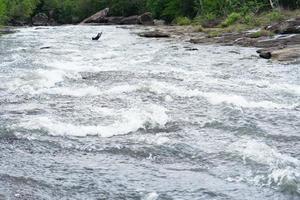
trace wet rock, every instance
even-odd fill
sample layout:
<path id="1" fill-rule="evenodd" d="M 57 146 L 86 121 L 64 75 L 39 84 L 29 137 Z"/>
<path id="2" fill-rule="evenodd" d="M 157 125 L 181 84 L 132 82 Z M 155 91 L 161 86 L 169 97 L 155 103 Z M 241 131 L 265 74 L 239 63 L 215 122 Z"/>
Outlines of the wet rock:
<path id="1" fill-rule="evenodd" d="M 143 14 L 138 17 L 138 23 L 144 25 L 154 25 L 154 20 L 153 22 L 152 14 L 149 12 L 147 12 Z"/>
<path id="2" fill-rule="evenodd" d="M 118 17 L 107 17 L 107 24 L 121 24 L 121 22 L 124 17 L 120 17 L 116 16 Z"/>
<path id="3" fill-rule="evenodd" d="M 139 20 L 139 16 L 135 15 L 136 16 L 124 17 L 120 22 L 120 24 L 125 25 L 127 25 L 138 24 Z"/>
<path id="4" fill-rule="evenodd" d="M 39 13 L 32 18 L 32 25 L 35 26 L 47 26 L 48 24 L 48 20 L 49 20 L 48 16 L 44 13 Z"/>
<path id="5" fill-rule="evenodd" d="M 155 20 L 157 19 L 153 20 L 154 25 L 158 26 L 162 26 L 166 24 L 166 21 L 164 20 Z"/>
<path id="6" fill-rule="evenodd" d="M 261 39 L 257 40 L 253 46 L 261 48 L 279 47 L 283 47 L 292 45 L 296 45 L 300 44 L 300 34 L 294 34 L 292 35 L 282 35 L 271 38 Z"/>
<path id="7" fill-rule="evenodd" d="M 295 46 L 291 46 L 283 48 L 273 47 L 275 48 L 263 49 L 257 51 L 257 52 L 261 58 L 278 60 L 279 61 L 291 61 L 300 59 L 300 45 L 293 45 Z"/>
<path id="8" fill-rule="evenodd" d="M 29 25 L 28 21 L 22 20 L 12 19 L 8 21 L 8 25 L 11 26 L 24 26 Z"/>
<path id="9" fill-rule="evenodd" d="M 107 16 L 109 12 L 109 8 L 106 8 L 89 17 L 83 20 L 80 24 L 91 23 L 107 23 Z"/>
<path id="10" fill-rule="evenodd" d="M 272 58 L 277 60 L 280 61 L 289 61 L 296 60 L 300 59 L 300 46 L 292 46 L 282 49 L 276 50 L 271 53 L 272 54 Z"/>
<path id="11" fill-rule="evenodd" d="M 16 32 L 16 31 L 9 28 L 5 28 L 1 29 L 0 27 L 0 35 L 7 34 L 11 34 Z"/>
<path id="12" fill-rule="evenodd" d="M 257 51 L 257 52 L 261 58 L 267 59 L 271 59 L 272 55 L 270 51 L 264 50 L 266 51 Z"/>
<path id="13" fill-rule="evenodd" d="M 42 50 L 44 49 L 48 49 L 52 48 L 48 46 L 47 47 L 43 47 L 39 48 Z"/>
<path id="14" fill-rule="evenodd" d="M 60 24 L 58 23 L 52 18 L 50 18 L 48 22 L 48 25 L 51 26 L 57 26 Z"/>
<path id="15" fill-rule="evenodd" d="M 169 34 L 158 31 L 150 31 L 148 32 L 139 33 L 138 35 L 142 37 L 151 38 L 167 38 L 171 36 Z"/>
<path id="16" fill-rule="evenodd" d="M 296 19 L 291 19 L 286 21 L 271 25 L 267 27 L 266 26 L 266 30 L 271 31 L 278 34 L 300 34 L 300 18 L 294 18 Z"/>
<path id="17" fill-rule="evenodd" d="M 186 51 L 198 51 L 200 49 L 197 48 L 185 47 Z"/>

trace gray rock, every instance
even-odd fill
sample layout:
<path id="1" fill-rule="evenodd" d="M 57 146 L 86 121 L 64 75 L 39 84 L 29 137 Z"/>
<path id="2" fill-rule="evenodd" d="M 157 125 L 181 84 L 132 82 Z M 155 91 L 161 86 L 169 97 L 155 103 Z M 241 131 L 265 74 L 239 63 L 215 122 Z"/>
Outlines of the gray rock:
<path id="1" fill-rule="evenodd" d="M 154 22 L 154 25 L 158 26 L 162 26 L 166 24 L 166 21 L 164 20 L 158 20 L 156 19 L 152 22 Z"/>
<path id="2" fill-rule="evenodd" d="M 275 47 L 267 49 L 262 49 L 257 51 L 257 52 L 261 58 L 278 60 L 279 61 L 291 61 L 300 59 L 300 45 L 294 45 L 284 48 L 275 48 Z"/>
<path id="3" fill-rule="evenodd" d="M 37 26 L 47 26 L 48 24 L 48 20 L 49 20 L 48 16 L 44 13 L 39 13 L 35 15 L 32 19 L 32 25 Z"/>
<path id="4" fill-rule="evenodd" d="M 107 23 L 107 16 L 109 12 L 109 8 L 106 8 L 89 17 L 83 20 L 80 24 L 91 23 Z"/>
<path id="5" fill-rule="evenodd" d="M 121 24 L 121 21 L 125 18 L 123 17 L 117 16 L 115 17 L 107 17 L 107 24 Z"/>
<path id="6" fill-rule="evenodd" d="M 151 31 L 149 32 L 145 32 L 137 34 L 142 37 L 151 38 L 167 38 L 171 36 L 169 34 L 158 31 Z"/>
<path id="7" fill-rule="evenodd" d="M 149 12 L 147 12 L 143 14 L 138 17 L 138 23 L 144 25 L 154 25 L 154 20 L 153 22 L 152 14 Z"/>
<path id="8" fill-rule="evenodd" d="M 127 25 L 138 24 L 139 20 L 139 16 L 135 15 L 134 16 L 126 17 L 123 18 L 120 22 L 120 24 L 125 25 Z"/>
<path id="9" fill-rule="evenodd" d="M 294 18 L 296 19 L 291 19 L 286 21 L 274 24 L 267 27 L 266 26 L 266 30 L 271 31 L 278 34 L 299 34 L 300 32 L 300 18 Z"/>

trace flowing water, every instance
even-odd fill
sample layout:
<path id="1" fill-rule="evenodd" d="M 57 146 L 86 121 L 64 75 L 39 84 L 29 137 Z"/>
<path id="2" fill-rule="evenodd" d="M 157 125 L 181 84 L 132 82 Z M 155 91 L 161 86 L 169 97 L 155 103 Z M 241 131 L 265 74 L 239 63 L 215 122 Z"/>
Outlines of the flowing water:
<path id="1" fill-rule="evenodd" d="M 162 199 L 189 200 L 300 200 L 300 64 L 282 64 L 259 59 L 253 48 L 227 47 L 212 45 L 196 45 L 173 39 L 149 39 L 137 37 L 135 28 L 126 29 L 113 26 L 66 26 L 45 28 L 21 28 L 18 33 L 0 37 L 0 199 L 53 200 L 133 199 L 150 200 Z M 91 37 L 102 30 L 103 35 L 100 41 L 92 41 Z"/>

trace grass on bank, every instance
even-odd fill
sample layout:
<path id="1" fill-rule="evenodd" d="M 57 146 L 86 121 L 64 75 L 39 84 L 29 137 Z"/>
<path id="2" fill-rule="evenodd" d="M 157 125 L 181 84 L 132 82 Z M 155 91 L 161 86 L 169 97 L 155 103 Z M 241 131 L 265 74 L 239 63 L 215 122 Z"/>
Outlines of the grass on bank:
<path id="1" fill-rule="evenodd" d="M 264 29 L 266 26 L 292 18 L 299 17 L 300 15 L 300 9 L 292 11 L 286 10 L 276 10 L 269 12 L 265 12 L 260 14 L 256 14 L 252 13 L 244 14 L 234 12 L 229 15 L 225 18 L 218 18 L 213 15 L 199 16 L 192 20 L 186 17 L 180 17 L 175 19 L 175 24 L 180 25 L 190 25 L 194 26 L 195 32 L 202 32 L 207 33 L 209 37 L 217 37 L 225 33 L 231 33 L 235 32 L 240 33 L 248 30 L 261 28 L 261 30 L 253 33 L 248 36 L 254 38 L 265 36 L 269 36 L 273 35 L 273 33 Z M 208 24 L 216 24 L 212 27 L 208 28 L 203 28 Z"/>

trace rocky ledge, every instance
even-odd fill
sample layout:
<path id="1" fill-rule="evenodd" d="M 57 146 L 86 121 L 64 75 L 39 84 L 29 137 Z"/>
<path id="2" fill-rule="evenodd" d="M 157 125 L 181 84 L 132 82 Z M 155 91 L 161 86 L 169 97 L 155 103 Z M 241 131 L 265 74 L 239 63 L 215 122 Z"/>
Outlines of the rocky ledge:
<path id="1" fill-rule="evenodd" d="M 281 61 L 286 61 L 284 62 L 299 60 L 300 58 L 300 18 L 295 18 L 297 19 L 292 19 L 268 26 L 263 29 L 252 30 L 239 33 L 223 33 L 216 36 L 211 36 L 210 34 L 203 32 L 198 32 L 197 27 L 189 26 L 156 26 L 151 29 L 147 28 L 148 30 L 139 35 L 143 37 L 148 37 L 155 36 L 155 33 L 168 35 L 169 37 L 176 38 L 187 41 L 197 44 L 209 44 L 232 45 L 236 45 L 246 47 L 255 47 L 260 49 L 257 52 L 261 58 L 270 59 Z M 265 33 L 274 33 L 272 34 L 263 34 Z"/>
<path id="2" fill-rule="evenodd" d="M 0 36 L 5 34 L 9 34 L 14 33 L 17 31 L 9 27 L 3 27 L 1 28 L 0 26 Z"/>
<path id="3" fill-rule="evenodd" d="M 80 23 L 81 25 L 86 24 L 96 24 L 115 25 L 133 25 L 137 24 L 146 25 L 154 25 L 154 21 L 151 13 L 147 12 L 141 15 L 137 15 L 125 17 L 119 16 L 108 16 L 109 12 L 109 8 L 106 8 L 89 17 L 85 19 Z"/>

